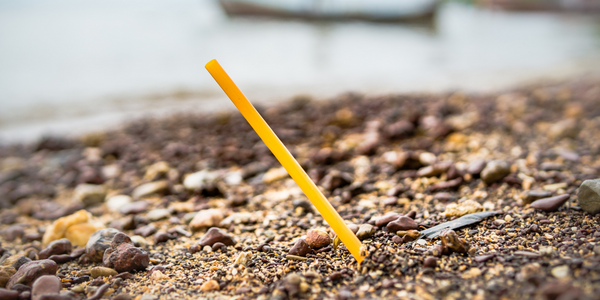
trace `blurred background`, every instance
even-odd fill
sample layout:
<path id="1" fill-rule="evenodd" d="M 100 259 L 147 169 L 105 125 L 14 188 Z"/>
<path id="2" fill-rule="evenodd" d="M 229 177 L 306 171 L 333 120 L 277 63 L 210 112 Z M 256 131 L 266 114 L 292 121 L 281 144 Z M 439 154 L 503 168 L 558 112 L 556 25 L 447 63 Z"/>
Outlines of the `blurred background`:
<path id="1" fill-rule="evenodd" d="M 487 92 L 545 80 L 563 80 L 580 76 L 598 76 L 600 61 L 600 1 L 572 0 L 559 1 L 513 0 L 470 2 L 461 1 L 391 0 L 285 0 L 128 0 L 81 1 L 77 0 L 0 0 L 0 143 L 27 142 L 48 134 L 73 135 L 116 127 L 123 122 L 139 117 L 164 116 L 178 112 L 207 112 L 234 108 L 204 68 L 205 63 L 216 57 L 252 102 L 266 105 L 288 100 L 300 94 L 323 100 L 349 91 L 373 95 L 404 92 L 434 92 L 460 90 L 471 92 Z"/>

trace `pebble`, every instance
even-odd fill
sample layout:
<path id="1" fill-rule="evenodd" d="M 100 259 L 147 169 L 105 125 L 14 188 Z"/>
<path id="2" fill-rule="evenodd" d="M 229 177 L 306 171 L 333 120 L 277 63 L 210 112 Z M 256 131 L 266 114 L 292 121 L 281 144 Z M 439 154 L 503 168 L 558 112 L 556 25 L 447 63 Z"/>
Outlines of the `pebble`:
<path id="1" fill-rule="evenodd" d="M 106 191 L 104 187 L 100 185 L 88 184 L 79 184 L 74 191 L 74 198 L 82 203 L 86 206 L 90 206 L 102 203 L 105 199 L 106 195 Z"/>
<path id="2" fill-rule="evenodd" d="M 473 200 L 467 200 L 457 204 L 453 203 L 447 205 L 443 214 L 442 215 L 446 217 L 460 217 L 464 215 L 483 211 L 484 209 L 482 205 L 477 202 Z"/>
<path id="3" fill-rule="evenodd" d="M 252 257 L 252 252 L 248 251 L 244 252 L 241 252 L 234 261 L 234 264 L 243 265 L 245 266 L 246 265 L 251 261 Z"/>
<path id="4" fill-rule="evenodd" d="M 105 250 L 109 248 L 111 244 L 113 237 L 121 231 L 111 228 L 103 229 L 97 231 L 91 235 L 85 247 L 86 254 L 88 258 L 92 262 L 101 262 L 104 255 Z"/>
<path id="5" fill-rule="evenodd" d="M 122 208 L 126 205 L 132 203 L 132 200 L 133 201 L 131 197 L 126 195 L 117 195 L 112 197 L 111 197 L 106 201 L 106 205 L 109 210 L 113 212 L 119 212 L 121 208 Z"/>
<path id="6" fill-rule="evenodd" d="M 118 274 L 119 273 L 115 270 L 110 268 L 102 267 L 93 267 L 90 271 L 90 276 L 93 278 L 101 277 L 105 277 L 114 276 Z"/>
<path id="7" fill-rule="evenodd" d="M 132 193 L 132 199 L 139 199 L 153 194 L 157 194 L 165 192 L 169 187 L 169 183 L 165 180 L 160 180 L 162 181 L 157 181 L 143 184 L 134 189 Z"/>
<path id="8" fill-rule="evenodd" d="M 31 293 L 32 300 L 36 300 L 49 299 L 48 296 L 54 295 L 58 295 L 62 287 L 61 280 L 57 276 L 51 275 L 45 275 L 40 277 L 34 282 L 32 286 Z"/>
<path id="9" fill-rule="evenodd" d="M 11 267 L 17 270 L 23 265 L 27 263 L 32 261 L 31 259 L 22 255 L 14 255 L 8 257 L 2 261 L 2 266 Z"/>
<path id="10" fill-rule="evenodd" d="M 0 299 L 7 300 L 15 300 L 19 299 L 19 292 L 17 291 L 9 290 L 4 288 L 0 288 Z"/>
<path id="11" fill-rule="evenodd" d="M 398 220 L 399 217 L 400 219 L 400 215 L 397 213 L 392 212 L 385 214 L 386 215 L 380 217 L 375 221 L 375 225 L 378 227 L 386 226 L 389 223 L 393 221 Z"/>
<path id="12" fill-rule="evenodd" d="M 561 265 L 563 266 L 558 266 L 551 269 L 551 272 L 553 276 L 560 279 L 561 278 L 566 278 L 568 275 L 569 277 L 570 269 L 568 265 Z"/>
<path id="13" fill-rule="evenodd" d="M 478 160 L 475 160 L 468 165 L 466 171 L 469 174 L 474 175 L 478 175 L 483 171 L 487 164 L 485 160 L 481 159 L 476 159 Z"/>
<path id="14" fill-rule="evenodd" d="M 7 241 L 11 242 L 17 239 L 18 238 L 22 238 L 25 234 L 25 232 L 22 226 L 18 225 L 12 225 L 0 231 L 0 236 L 1 236 Z"/>
<path id="15" fill-rule="evenodd" d="M 202 285 L 200 289 L 201 291 L 206 292 L 212 291 L 216 291 L 220 290 L 220 288 L 219 284 L 216 280 L 212 279 L 202 284 Z"/>
<path id="16" fill-rule="evenodd" d="M 527 191 L 523 193 L 523 200 L 524 204 L 530 204 L 537 200 L 550 197 L 552 196 L 552 193 L 548 191 L 543 191 L 534 190 L 530 191 Z"/>
<path id="17" fill-rule="evenodd" d="M 314 230 L 309 230 L 306 237 L 306 241 L 311 248 L 316 250 L 317 249 L 323 248 L 331 244 L 332 240 L 328 233 L 322 230 L 316 229 L 312 229 Z"/>
<path id="18" fill-rule="evenodd" d="M 53 255 L 65 254 L 69 254 L 72 250 L 72 244 L 68 239 L 64 238 L 52 242 L 44 249 L 39 252 L 38 255 L 40 259 L 45 259 Z"/>
<path id="19" fill-rule="evenodd" d="M 81 246 L 85 246 L 90 236 L 96 231 L 105 227 L 101 224 L 97 223 L 91 223 L 92 217 L 90 213 L 84 210 L 79 210 L 73 214 L 57 219 L 47 228 L 42 240 L 43 244 L 48 244 L 53 241 L 63 238 L 67 238 L 74 245 Z"/>
<path id="20" fill-rule="evenodd" d="M 558 139 L 565 138 L 576 138 L 579 133 L 579 128 L 576 120 L 572 119 L 565 119 L 552 124 L 547 132 L 549 137 Z"/>
<path id="21" fill-rule="evenodd" d="M 421 236 L 421 233 L 419 231 L 415 230 L 409 230 L 407 231 L 397 231 L 396 234 L 397 236 L 405 238 L 404 239 L 404 241 L 411 241 L 417 239 Z"/>
<path id="22" fill-rule="evenodd" d="M 375 232 L 375 227 L 369 224 L 361 224 L 359 227 L 358 232 L 357 230 L 356 235 L 359 239 L 360 240 L 364 240 L 370 238 Z"/>
<path id="23" fill-rule="evenodd" d="M 570 199 L 570 195 L 568 194 L 563 194 L 563 195 L 537 200 L 530 205 L 530 207 L 542 210 L 546 212 L 552 212 L 556 211 L 566 202 Z"/>
<path id="24" fill-rule="evenodd" d="M 95 232 L 106 227 L 100 223 L 89 223 L 82 223 L 73 225 L 69 227 L 65 233 L 65 238 L 67 238 L 72 244 L 80 247 L 84 247 L 87 243 L 91 235 Z"/>
<path id="25" fill-rule="evenodd" d="M 168 280 L 169 278 L 170 277 L 166 275 L 159 270 L 157 270 L 151 273 L 150 277 L 153 281 L 157 281 Z"/>
<path id="26" fill-rule="evenodd" d="M 437 258 L 432 256 L 429 256 L 425 258 L 423 265 L 423 267 L 427 268 L 431 268 L 435 269 L 437 265 Z"/>
<path id="27" fill-rule="evenodd" d="M 207 170 L 203 170 L 198 172 L 190 174 L 186 176 L 183 182 L 184 187 L 189 190 L 198 190 L 202 189 L 205 184 L 214 182 L 217 177 L 216 174 Z"/>
<path id="28" fill-rule="evenodd" d="M 158 233 L 154 234 L 153 239 L 155 244 L 163 243 L 171 239 L 176 238 L 176 236 L 174 236 L 168 233 L 164 232 L 156 232 Z"/>
<path id="29" fill-rule="evenodd" d="M 34 281 L 41 276 L 46 275 L 55 275 L 57 271 L 58 267 L 55 261 L 47 259 L 32 261 L 25 264 L 20 267 L 7 283 L 6 288 L 10 289 L 12 287 L 16 284 L 22 284 L 31 286 Z"/>
<path id="30" fill-rule="evenodd" d="M 463 239 L 459 238 L 454 230 L 448 229 L 441 233 L 440 235 L 442 243 L 442 249 L 443 253 L 448 254 L 453 252 L 462 253 L 466 253 L 470 249 L 470 245 Z"/>
<path id="31" fill-rule="evenodd" d="M 143 237 L 147 237 L 152 235 L 157 232 L 158 229 L 152 224 L 148 224 L 150 225 L 143 226 L 134 230 L 134 234 L 137 235 L 139 235 Z"/>
<path id="32" fill-rule="evenodd" d="M 505 177 L 510 173 L 510 165 L 507 161 L 501 160 L 494 160 L 489 162 L 486 166 L 481 172 L 481 177 L 484 182 L 488 185 L 501 180 Z"/>
<path id="33" fill-rule="evenodd" d="M 395 221 L 388 223 L 386 229 L 390 232 L 394 233 L 398 231 L 401 231 L 414 230 L 418 229 L 418 226 L 414 220 L 406 216 L 401 216 Z"/>
<path id="34" fill-rule="evenodd" d="M 235 245 L 235 241 L 228 233 L 221 229 L 216 227 L 211 227 L 206 233 L 200 240 L 198 244 L 202 247 L 207 245 L 212 247 L 215 243 L 220 242 L 226 245 L 231 246 Z"/>
<path id="35" fill-rule="evenodd" d="M 158 177 L 162 175 L 166 175 L 170 170 L 170 168 L 168 162 L 163 161 L 159 161 L 149 166 L 144 175 L 144 179 L 147 180 L 154 180 Z"/>
<path id="36" fill-rule="evenodd" d="M 277 168 L 273 168 L 269 170 L 263 175 L 262 180 L 264 183 L 269 184 L 282 179 L 289 177 L 288 173 L 287 172 L 284 167 L 281 167 Z"/>
<path id="37" fill-rule="evenodd" d="M 289 251 L 288 253 L 292 255 L 304 257 L 309 253 L 311 252 L 310 246 L 308 244 L 305 239 L 300 238 Z"/>
<path id="38" fill-rule="evenodd" d="M 218 226 L 224 217 L 223 211 L 220 209 L 205 209 L 207 210 L 202 210 L 197 213 L 192 220 L 189 225 L 192 231 L 199 231 L 205 228 L 211 227 Z"/>
<path id="39" fill-rule="evenodd" d="M 103 259 L 103 265 L 108 268 L 112 268 L 119 272 L 128 272 L 136 270 L 144 270 L 149 264 L 149 258 L 148 253 L 144 251 L 140 248 L 136 248 L 130 238 L 123 233 L 117 233 L 113 238 L 110 248 L 106 249 Z"/>
<path id="40" fill-rule="evenodd" d="M 147 211 L 149 207 L 149 203 L 146 201 L 137 201 L 126 204 L 124 204 L 119 210 L 122 214 L 126 215 L 131 214 L 136 214 L 143 213 Z"/>
<path id="41" fill-rule="evenodd" d="M 0 288 L 3 287 L 5 287 L 8 282 L 12 276 L 16 273 L 16 269 L 10 266 L 0 266 Z"/>
<path id="42" fill-rule="evenodd" d="M 168 209 L 154 209 L 147 213 L 146 216 L 150 221 L 158 221 L 164 219 L 166 219 L 171 216 L 171 211 Z"/>
<path id="43" fill-rule="evenodd" d="M 580 207 L 585 211 L 591 214 L 596 214 L 600 212 L 600 179 L 595 179 L 591 180 L 585 180 L 581 185 L 579 189 L 578 196 L 578 202 Z"/>

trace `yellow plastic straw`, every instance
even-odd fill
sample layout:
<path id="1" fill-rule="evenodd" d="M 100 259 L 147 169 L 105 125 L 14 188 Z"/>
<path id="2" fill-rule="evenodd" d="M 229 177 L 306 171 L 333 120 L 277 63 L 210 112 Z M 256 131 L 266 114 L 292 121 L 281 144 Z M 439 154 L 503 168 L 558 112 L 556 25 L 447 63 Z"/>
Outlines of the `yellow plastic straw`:
<path id="1" fill-rule="evenodd" d="M 340 239 L 359 263 L 365 258 L 360 255 L 361 243 L 354 233 L 349 229 L 333 206 L 329 202 L 275 134 L 258 112 L 243 94 L 216 60 L 212 60 L 206 64 L 206 68 L 227 95 L 263 141 L 279 161 L 325 219 Z"/>

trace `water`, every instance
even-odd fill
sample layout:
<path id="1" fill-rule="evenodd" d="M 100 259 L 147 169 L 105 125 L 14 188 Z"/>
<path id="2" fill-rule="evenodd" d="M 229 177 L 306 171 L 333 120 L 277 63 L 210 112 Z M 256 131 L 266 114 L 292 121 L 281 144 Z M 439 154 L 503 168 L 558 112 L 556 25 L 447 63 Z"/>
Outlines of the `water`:
<path id="1" fill-rule="evenodd" d="M 233 108 L 204 68 L 204 64 L 216 57 L 252 102 L 269 104 L 301 94 L 324 98 L 350 91 L 372 94 L 450 90 L 487 91 L 544 79 L 560 79 L 597 70 L 600 65 L 599 23 L 595 18 L 537 13 L 512 13 L 488 11 L 454 3 L 444 3 L 433 24 L 376 24 L 361 22 L 329 23 L 236 18 L 231 19 L 224 15 L 215 2 L 206 0 L 129 0 L 82 1 L 74 0 L 0 0 L 0 142 L 32 140 L 46 133 L 73 134 L 116 127 L 122 121 L 152 115 L 164 115 L 179 111 L 210 111 Z"/>

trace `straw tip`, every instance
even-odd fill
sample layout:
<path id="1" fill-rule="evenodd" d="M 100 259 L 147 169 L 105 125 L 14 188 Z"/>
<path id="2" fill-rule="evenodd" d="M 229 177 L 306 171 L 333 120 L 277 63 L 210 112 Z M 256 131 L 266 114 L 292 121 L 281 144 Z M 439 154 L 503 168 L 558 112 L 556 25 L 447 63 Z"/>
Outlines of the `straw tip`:
<path id="1" fill-rule="evenodd" d="M 209 61 L 205 66 L 206 69 L 208 69 L 212 66 L 216 64 L 217 66 L 218 64 L 218 63 L 216 59 L 213 59 Z"/>

